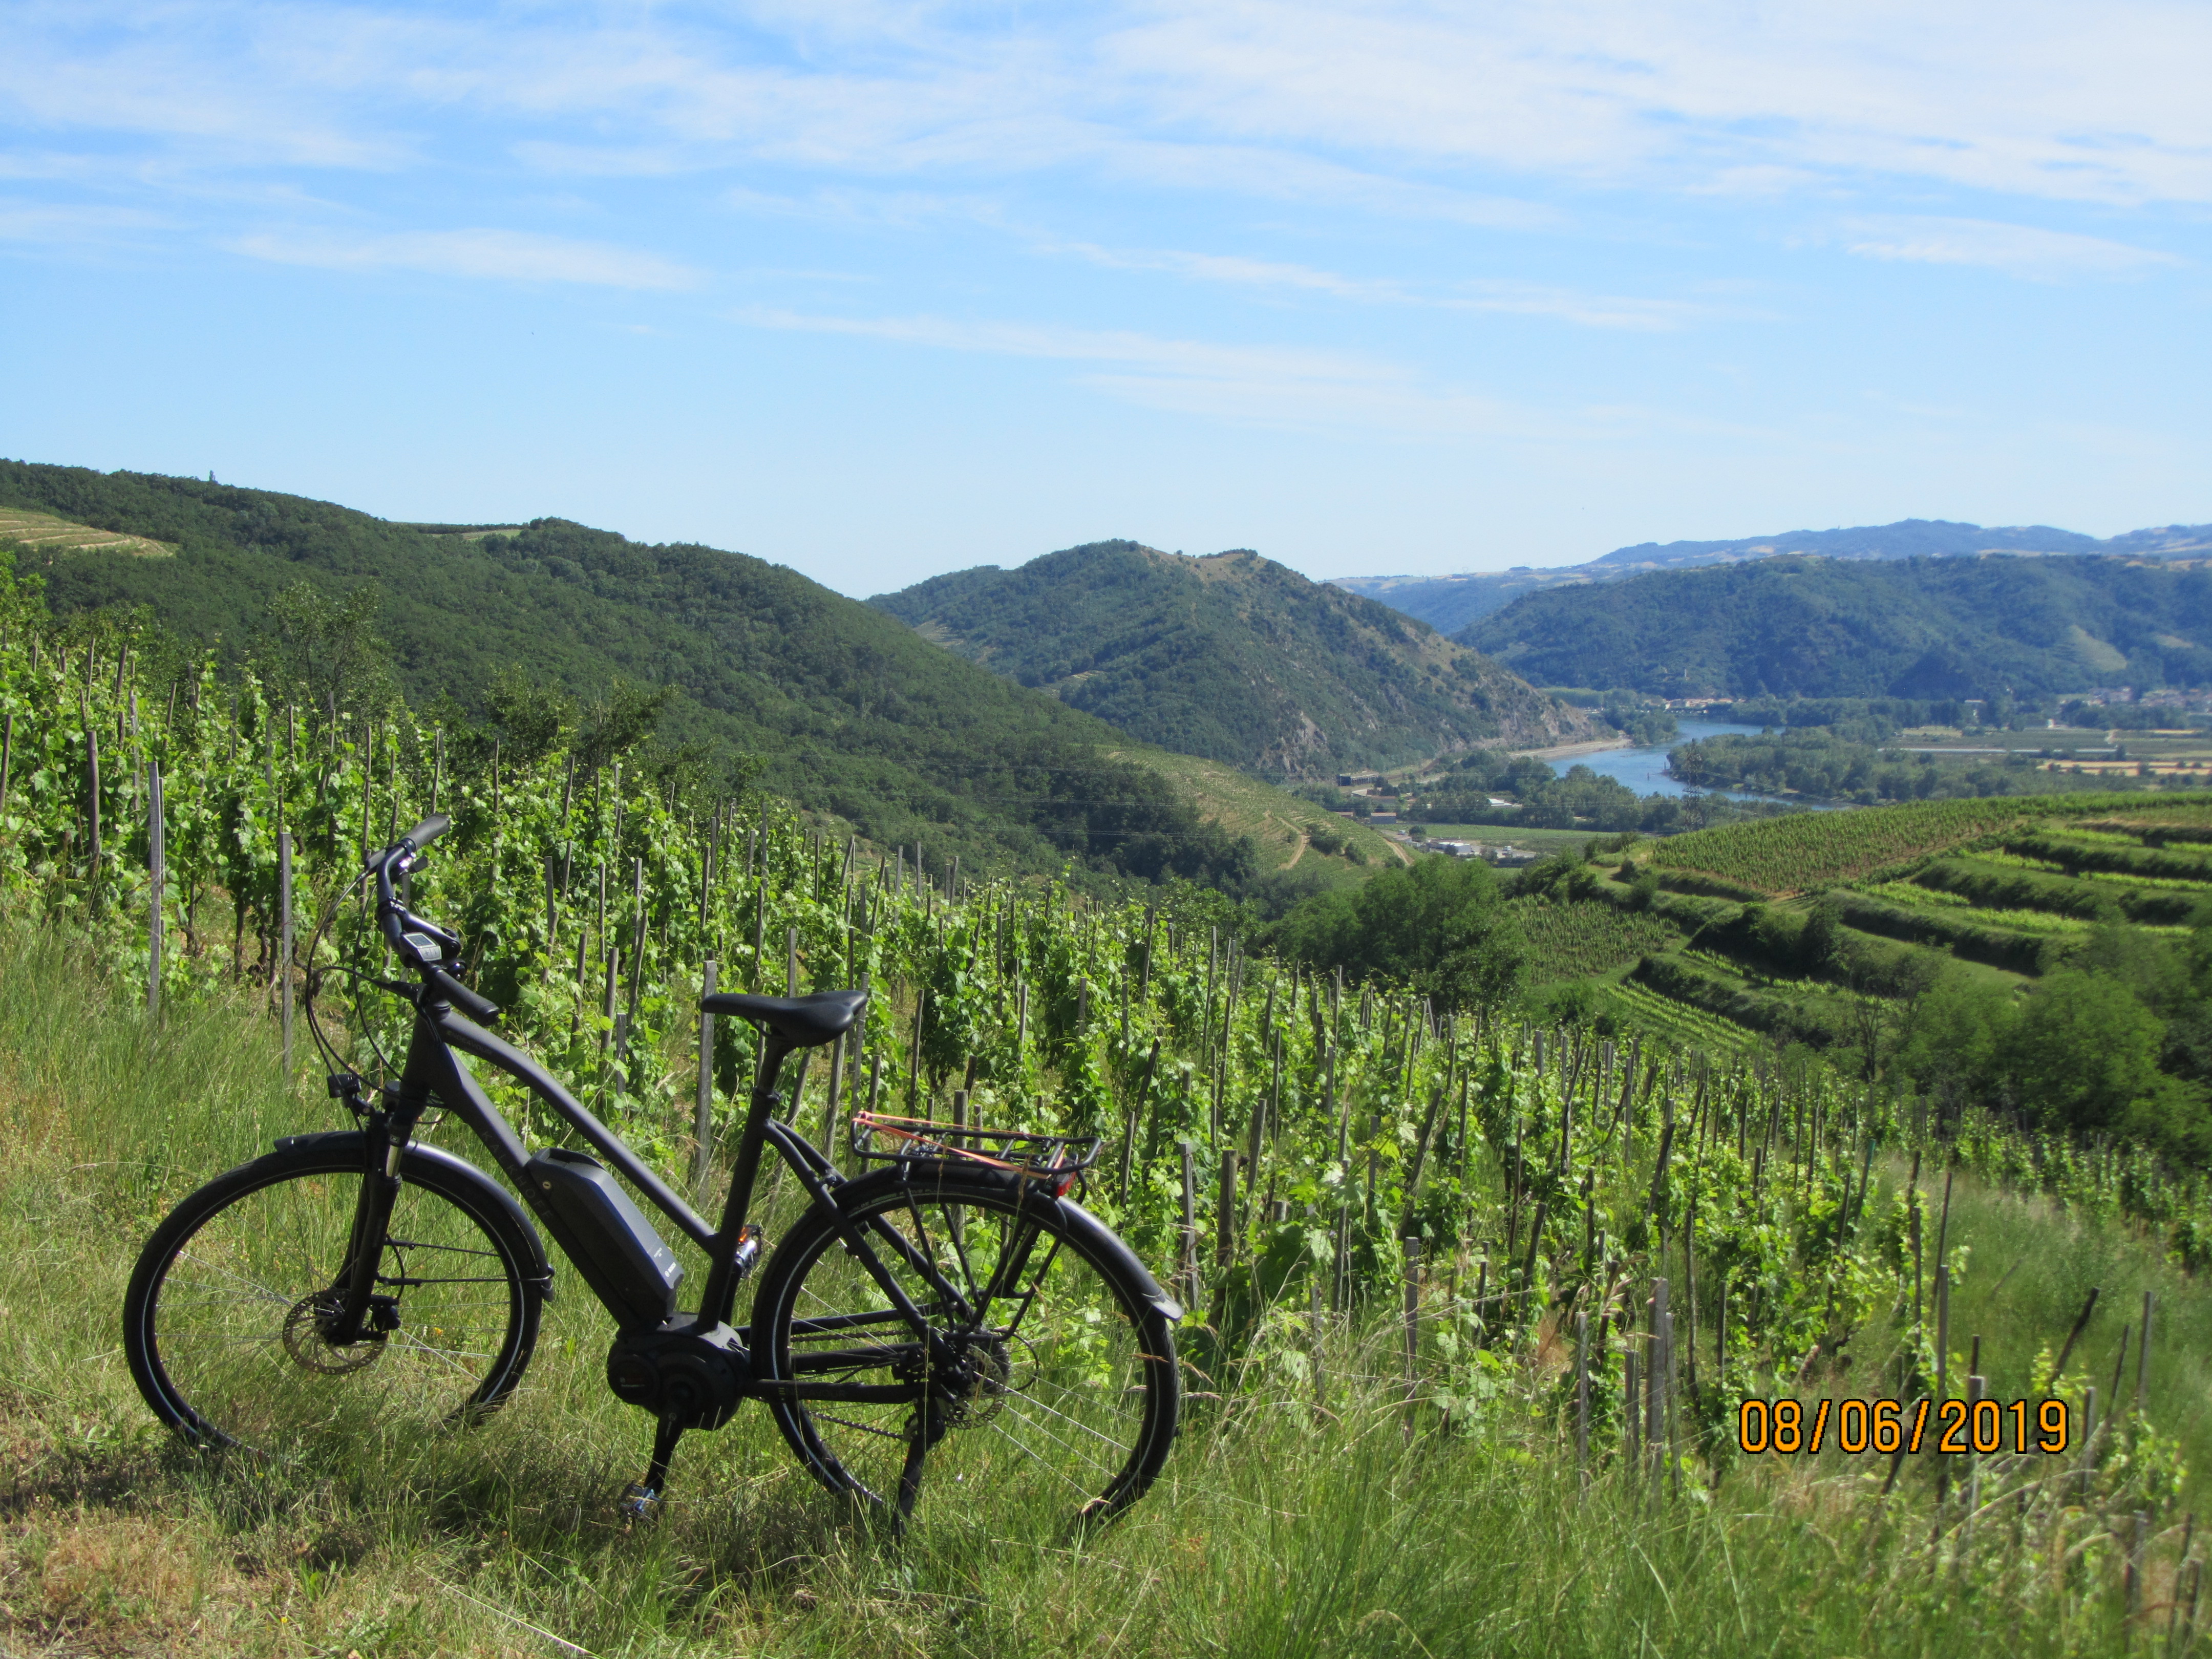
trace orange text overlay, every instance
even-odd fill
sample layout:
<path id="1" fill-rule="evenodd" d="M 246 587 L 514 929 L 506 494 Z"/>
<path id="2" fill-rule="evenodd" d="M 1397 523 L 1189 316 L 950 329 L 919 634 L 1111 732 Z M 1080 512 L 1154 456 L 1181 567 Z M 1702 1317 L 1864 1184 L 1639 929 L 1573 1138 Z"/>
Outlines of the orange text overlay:
<path id="1" fill-rule="evenodd" d="M 1935 1452 L 1948 1454 L 2062 1454 L 2070 1443 L 2070 1416 L 2062 1400 L 1912 1401 L 1822 1398 L 1809 1401 L 1751 1396 L 1741 1400 L 1737 1414 L 1738 1449 L 1747 1454 L 1813 1455 L 1832 1449 L 1850 1455 Z"/>

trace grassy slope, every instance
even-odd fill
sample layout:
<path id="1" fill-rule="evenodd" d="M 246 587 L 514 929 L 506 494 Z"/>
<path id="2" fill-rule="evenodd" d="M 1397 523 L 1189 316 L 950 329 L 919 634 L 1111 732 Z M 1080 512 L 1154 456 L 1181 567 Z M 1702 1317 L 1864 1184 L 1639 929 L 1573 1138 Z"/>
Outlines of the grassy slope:
<path id="1" fill-rule="evenodd" d="M 869 602 L 952 649 L 1025 684 L 1040 686 L 1140 738 L 1180 751 L 1270 773 L 1317 774 L 1417 763 L 1482 744 L 1543 744 L 1582 733 L 1587 719 L 1539 694 L 1499 665 L 1375 602 L 1322 585 L 1248 551 L 1192 558 L 1114 541 L 1049 554 L 1012 571 L 986 568 L 947 574 Z"/>
<path id="2" fill-rule="evenodd" d="M 1219 823 L 1232 834 L 1254 836 L 1263 869 L 1274 869 L 1317 860 L 1339 868 L 1373 870 L 1413 856 L 1401 843 L 1296 795 L 1219 763 L 1148 746 L 1107 746 L 1105 754 L 1136 764 L 1168 780 L 1180 793 L 1195 803 L 1202 817 Z M 1304 843 L 1315 829 L 1331 833 L 1358 847 L 1367 861 L 1364 866 L 1351 866 L 1342 857 L 1326 854 Z"/>
<path id="3" fill-rule="evenodd" d="M 310 1091 L 288 1102 L 276 1086 L 269 1024 L 216 1012 L 168 1028 L 159 1044 L 49 943 L 0 936 L 0 1115 L 12 1152 L 0 1176 L 0 1414 L 8 1474 L 0 1503 L 0 1641 L 10 1652 L 252 1656 L 473 1654 L 1103 1656 L 1593 1656 L 2119 1653 L 2117 1591 L 2067 1619 L 2046 1613 L 2033 1550 L 1986 1553 L 1964 1581 L 1928 1570 L 1926 1470 L 1912 1469 L 1890 1507 L 1850 1500 L 1880 1481 L 1875 1459 L 1771 1464 L 1723 1456 L 1725 1480 L 1711 1499 L 1656 1500 L 1613 1469 L 1577 1501 L 1571 1443 L 1550 1420 L 1497 1415 L 1472 1436 L 1401 1435 L 1393 1325 L 1327 1354 L 1334 1410 L 1317 1416 L 1297 1376 L 1246 1379 L 1232 1411 L 1196 1401 L 1166 1480 L 1122 1522 L 1092 1539 L 1039 1534 L 1015 1501 L 933 1493 L 903 1546 L 861 1532 L 797 1472 L 762 1413 L 686 1441 L 664 1516 L 635 1532 L 615 1522 L 614 1497 L 642 1461 L 647 1425 L 606 1397 L 598 1373 L 609 1326 L 583 1296 L 560 1297 L 521 1396 L 483 1430 L 374 1448 L 348 1468 L 221 1467 L 185 1456 L 153 1425 L 119 1363 L 112 1322 L 137 1242 L 184 1190 L 277 1134 L 327 1126 L 334 1109 Z M 2212 1340 L 2212 1299 L 2111 1226 L 2058 1219 L 1962 1182 L 1954 1197 L 1950 1238 L 1971 1254 L 1954 1310 L 1956 1346 L 1979 1332 L 1994 1391 L 2022 1392 L 2035 1349 L 2061 1338 L 2087 1282 L 2105 1291 L 2081 1369 L 2109 1369 L 2118 1326 L 2146 1287 L 2160 1294 L 2151 1398 L 2197 1469 L 2212 1458 L 2197 1358 Z M 1808 1394 L 1878 1379 L 1895 1331 L 1863 1331 L 1850 1372 L 1816 1377 Z M 2170 1582 L 2171 1538 L 2154 1544 L 2148 1601 L 2157 1609 Z M 2091 1550 L 2093 1583 L 2114 1579 L 2110 1550 Z M 1565 1358 L 1554 1342 L 1533 1360 L 1548 1375 Z"/>

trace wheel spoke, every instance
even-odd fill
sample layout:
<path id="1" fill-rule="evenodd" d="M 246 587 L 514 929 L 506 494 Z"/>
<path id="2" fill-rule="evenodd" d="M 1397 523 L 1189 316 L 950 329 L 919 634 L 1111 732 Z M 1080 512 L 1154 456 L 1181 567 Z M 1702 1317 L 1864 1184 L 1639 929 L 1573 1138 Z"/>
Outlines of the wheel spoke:
<path id="1" fill-rule="evenodd" d="M 1131 1310 L 1143 1307 L 1141 1285 L 1123 1285 L 1076 1246 L 1056 1210 L 1036 1206 L 1034 1195 L 989 1179 L 939 1178 L 936 1186 L 884 1187 L 872 1206 L 845 1213 L 878 1248 L 877 1258 L 939 1334 L 928 1346 L 910 1340 L 873 1346 L 865 1332 L 909 1328 L 864 1264 L 837 1246 L 838 1231 L 824 1221 L 774 1285 L 763 1285 L 760 1336 L 776 1377 L 853 1379 L 888 1371 L 920 1381 L 926 1367 L 941 1404 L 941 1436 L 927 1448 L 930 1485 L 963 1480 L 980 1502 L 1006 1468 L 1006 1447 L 1052 1470 L 1054 1489 L 1079 1493 L 1085 1513 L 1140 1492 L 1164 1454 L 1176 1395 L 1171 1347 L 1142 1334 Z M 800 1400 L 770 1401 L 795 1449 L 830 1488 L 889 1495 L 898 1486 L 916 1419 L 904 1412 L 881 1414 Z"/>
<path id="2" fill-rule="evenodd" d="M 334 1346 L 322 1334 L 344 1273 L 331 1274 L 327 1264 L 345 1256 L 360 1188 L 357 1169 L 325 1170 L 303 1162 L 252 1185 L 240 1182 L 252 1165 L 196 1194 L 167 1227 L 186 1227 L 125 1327 L 141 1387 L 165 1417 L 194 1437 L 287 1456 L 390 1423 L 456 1420 L 469 1406 L 495 1404 L 514 1387 L 535 1334 L 538 1303 L 527 1242 L 508 1224 L 422 1180 L 408 1179 L 378 1253 L 373 1304 L 359 1341 Z"/>

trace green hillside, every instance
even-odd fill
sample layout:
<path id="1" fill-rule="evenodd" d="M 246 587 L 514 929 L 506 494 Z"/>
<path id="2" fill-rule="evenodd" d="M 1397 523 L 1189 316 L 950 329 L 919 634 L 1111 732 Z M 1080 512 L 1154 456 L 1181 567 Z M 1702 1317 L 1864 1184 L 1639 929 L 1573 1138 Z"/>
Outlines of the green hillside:
<path id="1" fill-rule="evenodd" d="M 1164 747 L 1267 774 L 1310 776 L 1407 764 L 1487 744 L 1531 747 L 1583 734 L 1588 720 L 1484 658 L 1376 603 L 1318 583 L 1244 550 L 1197 559 L 1113 540 L 1051 553 L 1011 571 L 991 566 L 947 574 L 869 602 L 955 652 Z"/>
<path id="2" fill-rule="evenodd" d="M 1796 1043 L 1826 1052 L 1849 1073 L 1905 1082 L 1949 1100 L 2021 1112 L 2044 1127 L 2141 1137 L 2193 1164 L 2212 1156 L 2212 790 L 2148 788 L 2135 792 L 1936 801 L 1732 824 L 1532 867 L 1514 904 L 1531 946 L 1536 1003 L 1726 1053 L 1751 1044 Z"/>
<path id="3" fill-rule="evenodd" d="M 1250 862 L 1157 773 L 1100 756 L 1097 745 L 1127 741 L 1103 721 L 939 651 L 891 619 L 781 566 L 701 545 L 647 545 L 556 519 L 513 529 L 406 526 L 303 497 L 174 477 L 0 461 L 0 507 L 44 519 L 15 519 L 19 568 L 42 576 L 57 615 L 139 606 L 176 641 L 220 644 L 241 660 L 273 649 L 270 604 L 301 581 L 333 600 L 373 584 L 382 596 L 374 618 L 401 693 L 420 708 L 451 697 L 462 717 L 483 716 L 485 690 L 504 665 L 589 697 L 617 680 L 680 688 L 663 734 L 731 763 L 750 756 L 769 788 L 848 821 L 879 844 L 925 842 L 932 865 L 956 854 L 979 866 L 1052 867 L 1071 855 L 1100 871 L 1213 878 Z M 100 545 L 100 535 L 50 533 L 54 520 L 175 549 L 173 557 L 137 557 L 137 544 Z"/>
<path id="4" fill-rule="evenodd" d="M 1456 636 L 1540 684 L 1616 685 L 1659 696 L 1960 698 L 2041 697 L 2122 682 L 2137 687 L 2212 684 L 2212 570 L 2202 561 L 2060 556 L 1856 561 L 1791 556 L 1562 587 L 1525 595 Z"/>

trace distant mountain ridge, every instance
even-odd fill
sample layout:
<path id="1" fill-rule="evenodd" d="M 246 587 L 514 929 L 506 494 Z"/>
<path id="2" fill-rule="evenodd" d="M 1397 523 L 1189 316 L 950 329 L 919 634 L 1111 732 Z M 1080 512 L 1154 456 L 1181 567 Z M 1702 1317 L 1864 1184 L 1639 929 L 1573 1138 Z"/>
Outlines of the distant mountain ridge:
<path id="1" fill-rule="evenodd" d="M 1460 637 L 1541 684 L 1621 687 L 1657 696 L 1961 698 L 2042 697 L 2126 684 L 2136 688 L 2212 685 L 2212 560 L 2057 554 L 2029 557 L 1861 559 L 1778 555 L 1700 568 L 1641 571 L 1619 580 L 1573 584 L 1526 594 L 1468 626 Z"/>
<path id="2" fill-rule="evenodd" d="M 1885 526 L 1810 531 L 1721 541 L 1680 541 L 1623 547 L 1580 565 L 1539 569 L 1523 566 L 1504 572 L 1447 575 L 1334 578 L 1330 583 L 1386 604 L 1450 635 L 1527 593 L 1559 586 L 1613 580 L 1626 575 L 1801 553 L 1844 560 L 1891 560 L 1919 557 L 1966 557 L 1988 554 L 2116 556 L 2160 558 L 2212 556 L 2212 524 L 2173 526 L 2139 530 L 2102 539 L 2045 526 L 1988 528 L 1957 521 L 1908 520 Z"/>
<path id="3" fill-rule="evenodd" d="M 1009 570 L 991 565 L 945 574 L 867 602 L 961 655 L 1164 747 L 1273 775 L 1301 776 L 1401 765 L 1487 744 L 1538 746 L 1588 734 L 1588 717 L 1537 692 L 1510 671 L 1386 605 L 1308 579 L 1247 549 L 1194 558 L 1116 539 L 1060 550 Z"/>

